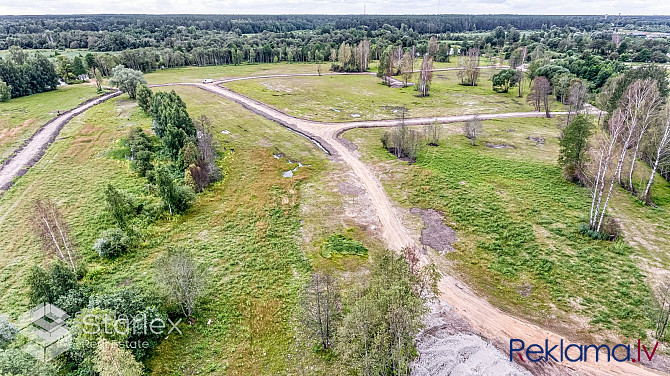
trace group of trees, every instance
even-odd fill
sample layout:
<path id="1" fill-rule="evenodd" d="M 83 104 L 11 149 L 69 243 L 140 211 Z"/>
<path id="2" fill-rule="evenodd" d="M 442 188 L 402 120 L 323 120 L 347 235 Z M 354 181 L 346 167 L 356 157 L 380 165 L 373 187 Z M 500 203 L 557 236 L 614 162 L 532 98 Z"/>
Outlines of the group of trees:
<path id="1" fill-rule="evenodd" d="M 434 297 L 437 277 L 433 268 L 418 269 L 416 251 L 405 250 L 404 254 L 395 255 L 391 250 L 373 254 L 370 275 L 343 300 L 337 280 L 331 275 L 318 272 L 313 275 L 303 294 L 301 315 L 304 330 L 308 332 L 308 338 L 322 351 L 336 353 L 343 361 L 342 365 L 348 372 L 363 375 L 409 375 L 411 362 L 417 354 L 413 341 L 423 326 L 422 317 L 427 311 L 424 301 Z"/>
<path id="2" fill-rule="evenodd" d="M 397 158 L 405 159 L 411 162 L 417 161 L 416 160 L 419 149 L 424 141 L 424 136 L 420 131 L 413 129 L 406 125 L 404 118 L 405 109 L 403 108 L 403 113 L 398 125 L 394 127 L 391 131 L 383 133 L 381 138 L 382 146 L 395 156 Z M 436 143 L 439 143 L 439 138 Z"/>
<path id="3" fill-rule="evenodd" d="M 370 41 L 365 39 L 358 43 L 358 45 L 352 46 L 345 42 L 342 43 L 337 51 L 333 49 L 330 51 L 329 58 L 331 62 L 331 70 L 335 72 L 363 72 L 367 71 L 371 60 Z"/>
<path id="4" fill-rule="evenodd" d="M 651 191 L 655 177 L 670 161 L 670 112 L 666 104 L 668 87 L 664 71 L 661 75 L 658 67 L 646 66 L 626 72 L 610 80 L 599 96 L 598 102 L 608 110 L 603 132 L 595 132 L 589 119 L 578 111 L 579 105 L 583 106 L 585 89 L 579 81 L 574 81 L 569 94 L 570 107 L 576 110 L 574 117 L 568 117 L 569 125 L 563 130 L 559 162 L 569 179 L 586 185 L 591 189 L 592 199 L 588 225 L 584 230 L 595 237 L 616 238 L 618 231 L 617 223 L 607 212 L 616 183 L 645 203 L 652 204 Z M 592 133 L 598 134 L 594 149 L 590 148 L 588 141 Z M 639 160 L 646 162 L 649 167 L 640 168 Z"/>
<path id="5" fill-rule="evenodd" d="M 32 56 L 18 48 L 12 48 L 8 56 L 4 59 L 0 58 L 0 101 L 6 101 L 9 97 L 14 98 L 39 93 L 56 89 L 58 82 L 58 75 L 53 64 L 45 57 L 41 53 L 36 53 Z"/>
<path id="6" fill-rule="evenodd" d="M 162 295 L 152 296 L 146 292 L 142 293 L 133 287 L 126 287 L 109 291 L 96 291 L 97 286 L 82 281 L 87 269 L 80 256 L 79 247 L 60 208 L 52 200 L 36 200 L 33 207 L 32 220 L 33 229 L 39 237 L 46 258 L 52 261 L 46 266 L 33 266 L 27 276 L 30 304 L 51 303 L 64 310 L 70 317 L 66 319 L 72 335 L 71 349 L 61 356 L 60 369 L 68 375 L 97 374 L 102 375 L 142 375 L 143 369 L 141 362 L 163 337 L 164 333 L 136 329 L 146 328 L 150 325 L 166 325 L 168 317 L 181 315 L 190 319 L 205 289 L 207 277 L 203 265 L 198 263 L 191 252 L 182 248 L 172 248 L 158 257 L 154 267 L 156 288 Z M 56 368 L 47 365 L 41 366 L 20 356 L 10 360 L 5 356 L 13 353 L 22 344 L 15 341 L 17 331 L 11 323 L 0 320 L 0 371 L 11 374 L 22 374 L 31 370 L 31 375 L 56 376 Z M 107 189 L 106 197 L 110 217 L 117 223 L 128 223 L 128 213 L 137 209 L 129 206 L 128 198 L 119 197 L 119 192 L 110 185 Z M 114 331 L 98 330 L 105 322 Z M 143 346 L 128 346 L 127 343 L 143 343 Z"/>
<path id="7" fill-rule="evenodd" d="M 457 74 L 462 85 L 471 86 L 477 86 L 480 72 L 480 50 L 477 48 L 469 48 L 467 53 L 460 56 L 458 61 L 459 65 L 459 69 Z"/>

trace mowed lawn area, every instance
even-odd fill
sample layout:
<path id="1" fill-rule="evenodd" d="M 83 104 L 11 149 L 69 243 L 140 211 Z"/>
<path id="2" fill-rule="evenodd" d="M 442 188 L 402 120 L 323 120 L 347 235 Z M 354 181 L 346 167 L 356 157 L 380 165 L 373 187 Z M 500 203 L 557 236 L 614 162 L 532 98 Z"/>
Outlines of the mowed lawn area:
<path id="1" fill-rule="evenodd" d="M 497 71 L 490 69 L 482 69 L 478 87 L 459 85 L 456 71 L 435 71 L 429 97 L 418 97 L 415 87 L 391 88 L 382 84 L 380 79 L 371 75 L 328 76 L 276 78 L 248 80 L 225 83 L 224 86 L 232 90 L 268 104 L 291 115 L 312 120 L 340 122 L 363 120 L 391 119 L 401 117 L 405 107 L 405 117 L 426 117 L 484 113 L 492 113 L 532 111 L 533 107 L 523 98 L 518 98 L 518 93 L 515 87 L 508 93 L 500 94 L 493 91 L 489 77 Z M 552 110 L 561 109 L 561 105 L 552 100 Z M 528 91 L 527 82 L 523 87 L 525 96 Z M 416 74 L 410 81 L 417 79 Z"/>
<path id="2" fill-rule="evenodd" d="M 435 209 L 444 213 L 446 223 L 457 231 L 456 251 L 441 257 L 447 272 L 455 271 L 480 293 L 502 308 L 518 316 L 535 320 L 543 325 L 570 332 L 577 328 L 578 334 L 586 339 L 597 338 L 607 340 L 644 337 L 653 326 L 651 314 L 654 303 L 652 291 L 665 277 L 664 271 L 670 267 L 669 237 L 670 215 L 667 201 L 658 200 L 659 208 L 644 207 L 618 188 L 613 200 L 614 213 L 623 225 L 623 240 L 616 242 L 593 240 L 580 232 L 579 226 L 587 221 L 591 201 L 588 189 L 565 181 L 557 164 L 558 146 L 556 119 L 509 119 L 484 122 L 484 132 L 474 147 L 462 134 L 462 124 L 444 125 L 442 144 L 438 147 L 427 146 L 421 149 L 416 165 L 395 160 L 380 144 L 381 129 L 359 129 L 346 132 L 344 136 L 358 145 L 363 158 L 377 170 L 387 191 L 398 204 L 406 208 L 414 207 Z M 660 178 L 654 188 L 655 198 L 668 197 L 670 185 Z M 498 149 L 486 147 L 486 143 L 515 146 Z"/>
<path id="3" fill-rule="evenodd" d="M 31 230 L 30 211 L 36 198 L 49 198 L 57 203 L 70 225 L 88 269 L 84 282 L 99 292 L 134 285 L 144 292 L 155 291 L 152 264 L 156 256 L 168 247 L 177 245 L 190 248 L 210 272 L 207 297 L 196 313 L 194 326 L 181 325 L 182 335 L 172 335 L 163 341 L 146 363 L 151 375 L 200 374 L 222 375 L 279 374 L 296 365 L 291 360 L 293 333 L 292 321 L 299 292 L 310 271 L 310 264 L 301 249 L 299 205 L 302 185 L 320 174 L 324 167 L 325 155 L 307 140 L 224 99 L 195 88 L 177 88 L 193 118 L 205 114 L 212 120 L 222 156 L 219 162 L 226 177 L 199 195 L 194 207 L 184 215 L 171 217 L 164 215 L 141 231 L 143 242 L 130 253 L 112 261 L 102 261 L 91 247 L 101 231 L 114 224 L 105 210 L 104 189 L 110 183 L 139 197 L 152 197 L 145 191 L 146 179 L 138 177 L 125 157 L 123 141 L 131 127 L 138 126 L 149 129 L 151 122 L 126 95 L 93 108 L 67 125 L 42 160 L 0 198 L 0 298 L 4 312 L 14 319 L 28 308 L 28 291 L 25 278 L 30 266 L 48 263 L 37 235 Z M 282 172 L 297 167 L 297 160 L 303 164 L 291 178 L 282 178 Z M 278 160 L 272 154 L 285 154 Z"/>
<path id="4" fill-rule="evenodd" d="M 83 102 L 98 95 L 95 85 L 78 84 L 60 87 L 56 90 L 13 99 L 9 102 L 0 103 L 0 163 L 10 156 L 15 149 L 22 145 L 25 140 L 34 134 L 37 129 L 49 120 L 57 116 L 58 111 L 63 112 L 71 109 Z"/>

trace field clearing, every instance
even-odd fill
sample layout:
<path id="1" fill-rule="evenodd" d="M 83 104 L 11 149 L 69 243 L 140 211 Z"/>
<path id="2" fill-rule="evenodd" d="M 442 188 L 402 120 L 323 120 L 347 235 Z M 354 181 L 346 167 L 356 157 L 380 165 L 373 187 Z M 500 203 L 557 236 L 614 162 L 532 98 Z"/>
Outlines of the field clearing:
<path id="1" fill-rule="evenodd" d="M 0 164 L 10 156 L 15 149 L 22 145 L 24 141 L 34 134 L 37 129 L 49 120 L 57 116 L 58 111 L 63 112 L 71 109 L 83 102 L 98 95 L 95 85 L 88 85 L 80 84 L 60 87 L 56 90 L 13 99 L 8 102 L 0 103 Z"/>
<path id="2" fill-rule="evenodd" d="M 311 120 L 341 122 L 360 120 L 375 120 L 399 118 L 402 112 L 400 108 L 406 108 L 405 117 L 424 117 L 487 113 L 533 111 L 532 106 L 528 104 L 524 98 L 519 98 L 515 88 L 508 93 L 500 94 L 493 91 L 488 77 L 494 70 L 483 70 L 479 86 L 474 87 L 458 85 L 456 71 L 435 72 L 429 97 L 418 97 L 414 87 L 391 88 L 382 84 L 380 79 L 372 76 L 362 75 L 276 78 L 249 80 L 225 83 L 224 86 L 232 90 L 268 104 L 290 115 Z M 552 110 L 561 109 L 561 105 L 552 100 Z M 529 90 L 524 86 L 525 95 Z"/>
<path id="3" fill-rule="evenodd" d="M 647 314 L 653 302 L 651 286 L 656 286 L 655 280 L 663 277 L 670 264 L 668 250 L 662 247 L 669 242 L 667 224 L 670 218 L 667 203 L 661 202 L 658 209 L 643 207 L 621 190 L 616 193 L 613 205 L 624 223 L 631 221 L 637 224 L 634 229 L 624 226 L 624 239 L 632 245 L 592 240 L 578 231 L 579 224 L 587 220 L 591 197 L 588 190 L 565 181 L 556 163 L 558 147 L 555 119 L 509 119 L 484 122 L 484 132 L 475 148 L 461 135 L 462 124 L 446 125 L 441 146 L 423 148 L 415 165 L 409 166 L 392 158 L 381 146 L 379 141 L 382 130 L 350 130 L 344 136 L 357 144 L 364 160 L 373 165 L 393 200 L 406 209 L 414 207 L 435 209 L 444 212 L 446 223 L 457 231 L 456 251 L 445 255 L 445 259 L 468 283 L 498 306 L 521 317 L 531 318 L 542 325 L 589 339 L 597 338 L 607 340 L 644 336 L 653 323 Z M 657 249 L 645 247 L 636 230 L 652 235 Z M 667 182 L 659 180 L 655 187 L 655 196 L 667 196 L 670 189 Z M 486 143 L 505 143 L 516 148 L 493 149 L 485 147 Z M 543 137 L 546 141 L 541 145 L 527 137 Z"/>
<path id="4" fill-rule="evenodd" d="M 32 56 L 35 53 L 39 53 L 45 56 L 51 60 L 55 60 L 57 56 L 59 55 L 67 56 L 68 58 L 72 59 L 77 56 L 82 57 L 89 53 L 96 55 L 98 54 L 102 54 L 102 52 L 95 51 L 91 51 L 87 49 L 67 49 L 63 50 L 45 49 L 24 49 L 22 50 Z M 9 50 L 0 50 L 0 58 L 6 58 L 9 54 Z M 119 54 L 119 52 L 104 52 L 114 55 Z M 54 52 L 58 51 L 58 55 Z"/>
<path id="5" fill-rule="evenodd" d="M 320 64 L 312 63 L 276 63 L 254 64 L 229 65 L 198 67 L 191 66 L 187 67 L 165 69 L 146 74 L 145 77 L 149 84 L 158 84 L 180 82 L 200 83 L 204 78 L 210 78 L 215 81 L 227 78 L 263 75 L 289 74 L 296 73 L 308 73 L 317 74 L 319 64 L 324 73 L 329 71 L 330 62 Z"/>
<path id="6" fill-rule="evenodd" d="M 121 158 L 124 148 L 120 142 L 132 126 L 149 127 L 151 121 L 125 96 L 97 106 L 69 123 L 41 161 L 0 198 L 0 289 L 5 313 L 15 317 L 28 307 L 27 288 L 24 279 L 29 266 L 45 262 L 37 236 L 32 234 L 29 219 L 32 204 L 36 198 L 50 198 L 57 202 L 71 226 L 89 270 L 84 280 L 100 291 L 131 285 L 145 291 L 153 291 L 152 262 L 168 245 L 182 245 L 191 249 L 199 260 L 207 265 L 210 272 L 209 292 L 196 316 L 196 324 L 190 327 L 182 324 L 183 336 L 171 336 L 160 344 L 146 364 L 154 375 L 173 375 L 176 369 L 191 373 L 221 375 L 278 374 L 293 366 L 288 357 L 293 341 L 291 320 L 299 291 L 310 269 L 310 264 L 301 249 L 299 200 L 302 184 L 321 173 L 326 156 L 307 140 L 224 99 L 195 88 L 181 87 L 176 89 L 186 102 L 193 118 L 206 114 L 212 119 L 223 156 L 220 162 L 224 167 L 225 179 L 198 196 L 197 204 L 184 215 L 161 219 L 142 230 L 144 242 L 129 254 L 112 261 L 101 261 L 91 248 L 100 231 L 113 225 L 104 209 L 103 190 L 109 182 L 140 197 L 144 195 L 145 179 L 139 177 L 130 169 L 128 160 Z M 304 164 L 291 179 L 282 178 L 282 172 L 297 167 L 297 163 L 289 163 L 288 159 Z M 277 160 L 273 155 L 281 153 L 286 156 Z"/>

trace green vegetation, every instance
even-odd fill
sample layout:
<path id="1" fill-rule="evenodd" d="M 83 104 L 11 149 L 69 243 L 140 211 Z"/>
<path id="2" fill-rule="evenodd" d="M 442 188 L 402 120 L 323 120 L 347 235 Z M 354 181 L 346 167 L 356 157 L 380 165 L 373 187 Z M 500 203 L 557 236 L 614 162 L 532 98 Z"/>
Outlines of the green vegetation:
<path id="1" fill-rule="evenodd" d="M 0 103 L 0 163 L 10 156 L 13 151 L 17 148 L 39 128 L 43 124 L 58 114 L 76 107 L 79 103 L 96 96 L 96 88 L 88 85 L 72 85 L 70 86 L 60 87 L 56 90 L 20 98 L 16 98 L 6 103 Z"/>
<path id="2" fill-rule="evenodd" d="M 100 259 L 93 246 L 101 231 L 113 226 L 116 222 L 106 209 L 105 192 L 111 179 L 116 188 L 137 197 L 142 197 L 146 180 L 131 170 L 129 161 L 112 158 L 130 129 L 140 126 L 149 130 L 150 120 L 133 103 L 121 98 L 99 105 L 72 121 L 48 151 L 45 157 L 0 198 L 0 248 L 5 252 L 0 262 L 0 289 L 5 292 L 2 299 L 7 311 L 14 317 L 28 307 L 27 265 L 42 264 L 43 257 L 36 237 L 29 230 L 29 214 L 34 198 L 49 197 L 57 200 L 71 226 L 89 271 L 82 282 L 94 286 L 97 291 L 112 291 L 119 286 L 131 284 L 142 291 L 153 291 L 152 271 L 155 256 L 169 245 L 184 245 L 207 265 L 213 282 L 191 326 L 182 325 L 183 336 L 172 336 L 161 344 L 146 363 L 153 374 L 168 374 L 180 367 L 213 373 L 246 374 L 268 368 L 272 372 L 280 372 L 289 366 L 286 356 L 292 337 L 288 322 L 301 285 L 300 280 L 309 267 L 295 240 L 299 229 L 298 204 L 300 184 L 322 168 L 323 155 L 306 140 L 229 102 L 195 88 L 178 88 L 193 116 L 218 112 L 212 120 L 213 134 L 222 147 L 226 169 L 225 180 L 214 185 L 199 197 L 194 207 L 184 214 L 170 218 L 162 217 L 141 227 L 142 242 L 131 252 L 110 261 Z M 281 178 L 285 163 L 272 157 L 274 150 L 283 150 L 310 167 L 301 168 L 292 179 Z M 222 134 L 223 129 L 230 129 L 230 135 Z"/>
<path id="3" fill-rule="evenodd" d="M 589 191 L 565 180 L 555 161 L 558 150 L 557 142 L 551 120 L 537 119 L 486 121 L 483 139 L 492 143 L 503 141 L 518 148 L 512 149 L 473 148 L 462 135 L 447 136 L 441 146 L 423 148 L 414 167 L 408 168 L 401 176 L 384 181 L 386 189 L 404 206 L 436 209 L 442 211 L 449 222 L 454 224 L 459 236 L 455 252 L 447 255 L 467 280 L 503 307 L 529 316 L 541 321 L 553 315 L 570 323 L 570 315 L 577 314 L 588 319 L 594 328 L 612 329 L 629 337 L 644 336 L 652 324 L 648 315 L 653 305 L 653 296 L 633 255 L 649 258 L 648 251 L 639 252 L 625 243 L 594 240 L 580 232 L 580 224 L 586 222 L 590 201 Z M 379 145 L 378 136 L 381 131 L 353 130 L 345 134 L 364 149 L 365 159 L 378 163 L 392 157 Z M 617 216 L 624 217 L 626 222 L 647 223 L 667 222 L 667 214 L 649 209 L 643 213 L 618 206 L 621 201 L 631 203 L 632 199 L 622 193 L 616 197 Z M 535 135 L 541 132 L 547 132 L 546 145 L 537 145 L 526 140 L 527 134 Z M 663 181 L 658 192 L 663 196 L 668 193 L 667 183 Z M 636 233 L 630 233 L 630 239 L 637 239 Z"/>
<path id="4" fill-rule="evenodd" d="M 402 107 L 407 108 L 406 117 L 424 117 L 458 115 L 470 113 L 485 113 L 531 111 L 532 107 L 514 93 L 499 94 L 492 92 L 489 85 L 466 87 L 458 84 L 455 71 L 434 72 L 429 97 L 419 98 L 413 87 L 390 88 L 381 84 L 379 79 L 368 75 L 277 78 L 225 83 L 225 86 L 235 91 L 266 103 L 291 115 L 314 120 L 343 122 L 357 120 L 391 119 L 400 117 Z M 494 70 L 483 70 L 479 81 L 485 81 Z M 556 109 L 560 108 L 560 104 L 552 101 L 552 108 Z"/>
<path id="5" fill-rule="evenodd" d="M 322 247 L 321 255 L 326 258 L 331 258 L 334 254 L 339 255 L 352 255 L 363 256 L 367 255 L 368 250 L 364 247 L 362 243 L 341 234 L 333 234 L 326 240 Z"/>

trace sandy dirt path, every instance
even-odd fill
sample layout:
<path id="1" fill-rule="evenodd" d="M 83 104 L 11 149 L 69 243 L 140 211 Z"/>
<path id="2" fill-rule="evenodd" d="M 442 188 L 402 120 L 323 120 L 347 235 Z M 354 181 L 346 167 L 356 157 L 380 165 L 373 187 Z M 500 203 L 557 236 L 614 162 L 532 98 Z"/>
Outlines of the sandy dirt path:
<path id="1" fill-rule="evenodd" d="M 318 142 L 334 156 L 349 165 L 360 180 L 370 197 L 381 225 L 383 238 L 390 248 L 400 250 L 405 247 L 418 247 L 419 245 L 404 225 L 398 212 L 386 194 L 380 181 L 370 169 L 361 161 L 338 138 L 345 130 L 361 127 L 386 127 L 398 124 L 399 120 L 366 121 L 339 123 L 325 123 L 306 120 L 293 117 L 262 103 L 216 85 L 195 85 L 201 88 L 222 96 L 238 103 L 256 113 L 290 128 L 299 131 Z M 543 343 L 546 338 L 553 345 L 565 340 L 566 344 L 573 343 L 567 338 L 504 312 L 476 294 L 461 282 L 446 274 L 439 282 L 439 299 L 453 308 L 457 314 L 466 319 L 477 332 L 500 348 L 505 349 L 511 338 L 523 339 L 526 343 Z M 532 366 L 523 363 L 536 374 L 563 375 L 567 374 L 590 375 L 659 375 L 663 373 L 629 363 L 609 362 L 594 362 L 592 358 L 590 362 L 541 364 L 537 362 Z M 442 123 L 461 122 L 470 119 L 475 115 L 405 119 L 406 123 L 412 125 L 426 124 L 435 121 Z M 546 115 L 542 112 L 523 112 L 519 113 L 493 114 L 476 115 L 482 120 L 521 117 L 541 117 Z M 423 263 L 431 262 L 428 257 L 424 257 Z"/>
<path id="2" fill-rule="evenodd" d="M 83 103 L 73 109 L 62 114 L 51 120 L 44 125 L 21 147 L 0 167 L 0 193 L 11 186 L 13 179 L 24 174 L 26 170 L 39 160 L 47 148 L 55 139 L 64 125 L 68 123 L 73 117 L 78 115 L 90 108 L 120 94 L 120 92 L 112 92 Z"/>
<path id="3" fill-rule="evenodd" d="M 192 84 L 177 84 L 153 85 L 158 86 L 182 85 L 194 86 L 221 96 L 240 104 L 251 111 L 265 117 L 307 137 L 336 159 L 348 164 L 364 186 L 373 203 L 370 209 L 375 211 L 381 224 L 383 238 L 389 248 L 397 250 L 410 246 L 418 246 L 418 242 L 404 225 L 398 211 L 387 196 L 380 181 L 371 170 L 348 149 L 339 137 L 345 130 L 361 127 L 386 127 L 398 124 L 399 120 L 365 121 L 342 123 L 326 123 L 306 120 L 293 117 L 262 103 L 217 85 Z M 531 343 L 542 343 L 546 339 L 555 344 L 563 340 L 570 343 L 567 338 L 501 311 L 476 294 L 461 282 L 446 274 L 439 282 L 439 299 L 448 305 L 482 336 L 503 350 L 511 338 L 518 338 Z M 71 118 L 98 104 L 120 94 L 111 93 L 76 108 L 42 127 L 12 159 L 5 163 L 0 170 L 0 186 L 7 185 L 40 157 L 62 128 Z M 596 363 L 592 362 L 586 363 L 535 364 L 532 368 L 535 374 L 624 375 L 659 375 L 655 371 L 629 363 Z M 405 119 L 408 125 L 426 124 L 435 121 L 442 123 L 460 122 L 470 119 L 473 115 Z M 482 120 L 518 117 L 542 117 L 545 113 L 537 112 L 476 115 Z M 429 259 L 425 256 L 423 262 L 428 263 Z"/>

